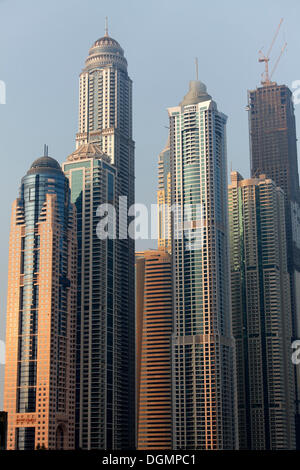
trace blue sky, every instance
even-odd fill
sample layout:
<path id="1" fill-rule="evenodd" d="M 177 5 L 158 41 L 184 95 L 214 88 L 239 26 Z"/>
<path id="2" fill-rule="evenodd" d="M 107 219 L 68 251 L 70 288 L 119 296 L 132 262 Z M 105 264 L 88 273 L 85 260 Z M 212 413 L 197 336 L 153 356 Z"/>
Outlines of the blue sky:
<path id="1" fill-rule="evenodd" d="M 129 66 L 129 73 L 134 83 L 134 138 L 136 142 L 136 201 L 149 204 L 156 202 L 157 170 L 157 158 L 167 139 L 167 107 L 177 105 L 187 91 L 189 80 L 195 78 L 195 56 L 199 61 L 199 78 L 206 83 L 209 92 L 217 103 L 220 110 L 228 115 L 228 164 L 249 176 L 248 122 L 245 107 L 247 103 L 247 89 L 252 89 L 259 85 L 263 65 L 258 63 L 258 51 L 262 46 L 267 51 L 281 16 L 284 21 L 271 57 L 275 61 L 285 39 L 289 44 L 281 60 L 274 77 L 277 82 L 291 86 L 294 80 L 300 80 L 300 36 L 299 32 L 300 0 L 253 0 L 249 2 L 234 0 L 216 0 L 212 2 L 197 0 L 80 0 L 0 0 L 0 79 L 6 82 L 6 105 L 0 105 L 1 211 L 0 255 L 0 340 L 4 338 L 8 241 L 11 204 L 17 195 L 20 181 L 34 159 L 41 156 L 44 142 L 49 145 L 49 154 L 61 163 L 74 149 L 78 118 L 78 77 L 92 43 L 104 34 L 105 15 L 109 17 L 109 34 L 118 40 L 125 51 Z M 300 136 L 300 104 L 296 108 L 297 131 Z M 137 245 L 139 249 L 154 246 L 152 241 Z M 0 388 L 3 379 L 0 371 Z"/>

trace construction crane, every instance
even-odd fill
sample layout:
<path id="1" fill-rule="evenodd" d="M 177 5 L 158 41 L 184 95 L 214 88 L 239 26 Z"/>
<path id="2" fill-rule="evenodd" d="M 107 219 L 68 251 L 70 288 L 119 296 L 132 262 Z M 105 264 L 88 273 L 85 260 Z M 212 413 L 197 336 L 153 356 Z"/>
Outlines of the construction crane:
<path id="1" fill-rule="evenodd" d="M 263 85 L 268 84 L 271 82 L 269 72 L 269 68 L 270 54 L 271 52 L 279 32 L 281 25 L 283 21 L 282 17 L 276 31 L 269 49 L 266 55 L 263 54 L 262 50 L 259 51 L 259 57 L 258 61 L 260 62 L 264 62 L 265 64 L 265 69 L 263 73 L 262 74 L 262 80 L 261 82 Z M 277 61 L 272 71 L 272 74 L 277 66 L 277 65 L 286 46 L 286 43 L 285 46 L 282 50 L 280 56 Z"/>
<path id="2" fill-rule="evenodd" d="M 271 79 L 274 73 L 281 58 L 287 46 L 287 42 L 285 42 L 282 48 L 278 58 L 277 59 L 277 60 L 272 70 L 270 75 L 270 79 Z"/>

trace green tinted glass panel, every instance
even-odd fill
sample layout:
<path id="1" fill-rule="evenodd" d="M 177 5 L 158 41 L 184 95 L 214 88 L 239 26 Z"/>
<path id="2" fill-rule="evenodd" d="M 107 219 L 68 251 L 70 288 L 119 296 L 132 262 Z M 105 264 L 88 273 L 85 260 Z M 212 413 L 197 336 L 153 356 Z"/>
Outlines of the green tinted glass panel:
<path id="1" fill-rule="evenodd" d="M 81 195 L 83 187 L 83 170 L 76 170 L 71 173 L 71 203 L 75 203 L 80 195 Z"/>

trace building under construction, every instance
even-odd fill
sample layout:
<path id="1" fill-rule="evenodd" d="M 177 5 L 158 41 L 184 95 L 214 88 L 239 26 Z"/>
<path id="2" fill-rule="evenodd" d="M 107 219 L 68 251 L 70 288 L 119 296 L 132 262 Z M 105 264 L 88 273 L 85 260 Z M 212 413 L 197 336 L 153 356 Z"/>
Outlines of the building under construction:
<path id="1" fill-rule="evenodd" d="M 262 75 L 261 86 L 248 92 L 248 103 L 250 142 L 251 176 L 256 177 L 263 173 L 285 191 L 287 253 L 288 269 L 290 275 L 293 330 L 293 337 L 291 341 L 300 337 L 300 298 L 296 294 L 300 289 L 300 202 L 295 119 L 292 93 L 286 85 L 279 85 L 271 78 L 286 47 L 285 43 L 272 70 L 269 74 L 269 66 L 270 54 L 282 22 L 281 20 L 266 57 L 261 51 L 259 61 L 265 63 L 265 69 Z M 299 408 L 300 388 L 298 384 L 298 390 L 295 402 L 297 408 L 296 415 L 296 427 L 300 428 L 300 412 Z M 298 448 L 300 446 L 300 429 L 297 433 Z"/>

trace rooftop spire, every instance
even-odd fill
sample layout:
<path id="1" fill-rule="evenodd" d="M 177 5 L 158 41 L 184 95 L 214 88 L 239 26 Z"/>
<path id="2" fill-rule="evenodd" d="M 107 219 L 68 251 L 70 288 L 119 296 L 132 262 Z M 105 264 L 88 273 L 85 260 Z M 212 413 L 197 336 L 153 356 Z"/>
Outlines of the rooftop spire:
<path id="1" fill-rule="evenodd" d="M 48 145 L 44 144 L 44 156 L 48 157 Z"/>
<path id="2" fill-rule="evenodd" d="M 105 37 L 108 37 L 108 18 L 106 15 L 105 22 Z"/>
<path id="3" fill-rule="evenodd" d="M 196 74 L 196 81 L 198 81 L 198 57 L 196 57 L 195 60 Z"/>

